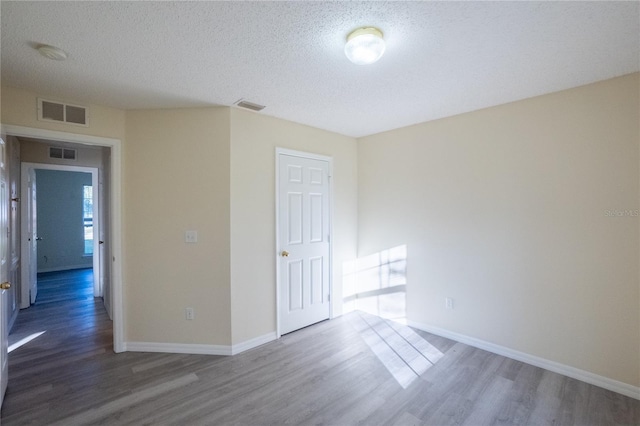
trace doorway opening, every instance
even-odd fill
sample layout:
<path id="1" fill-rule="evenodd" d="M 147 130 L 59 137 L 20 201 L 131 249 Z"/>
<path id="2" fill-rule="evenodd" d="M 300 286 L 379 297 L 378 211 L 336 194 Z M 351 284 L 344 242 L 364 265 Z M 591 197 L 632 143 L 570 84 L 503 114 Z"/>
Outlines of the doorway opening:
<path id="1" fill-rule="evenodd" d="M 23 158 L 22 161 L 37 163 L 39 168 L 48 168 L 47 164 L 56 163 L 48 154 L 50 145 L 61 146 L 77 150 L 76 167 L 90 167 L 84 165 L 82 150 L 88 150 L 94 153 L 105 153 L 106 157 L 101 167 L 97 166 L 97 179 L 91 183 L 93 200 L 97 207 L 102 203 L 104 208 L 94 209 L 91 217 L 85 214 L 82 218 L 83 251 L 91 244 L 93 248 L 92 256 L 95 262 L 99 263 L 98 268 L 91 266 L 97 277 L 104 277 L 104 281 L 99 280 L 94 286 L 94 294 L 101 296 L 104 301 L 104 306 L 112 320 L 112 339 L 114 352 L 121 352 L 125 350 L 122 304 L 122 268 L 120 258 L 122 250 L 121 189 L 121 174 L 122 154 L 121 141 L 116 139 L 8 125 L 2 125 L 2 132 L 10 138 L 16 138 L 41 148 L 46 152 L 46 159 Z M 21 244 L 27 239 L 29 235 L 20 235 Z M 21 258 L 22 269 L 28 267 Z M 24 201 L 19 203 L 21 208 L 25 208 Z M 101 196 L 96 197 L 96 188 Z M 96 222 L 103 224 L 98 229 Z M 102 272 L 98 274 L 101 264 Z M 89 243 L 90 237 L 94 240 Z"/>
<path id="2" fill-rule="evenodd" d="M 102 182 L 98 179 L 100 168 L 88 167 L 22 162 L 21 171 L 22 202 L 21 217 L 21 254 L 23 267 L 21 273 L 20 309 L 24 309 L 37 302 L 39 289 L 38 282 L 41 274 L 81 269 L 92 269 L 93 297 L 110 296 L 110 291 L 103 291 L 106 282 L 108 288 L 110 275 L 103 248 L 104 237 L 103 220 L 105 214 L 103 210 L 108 207 L 107 198 L 102 195 Z M 110 304 L 108 298 L 105 302 L 105 308 L 110 312 Z"/>

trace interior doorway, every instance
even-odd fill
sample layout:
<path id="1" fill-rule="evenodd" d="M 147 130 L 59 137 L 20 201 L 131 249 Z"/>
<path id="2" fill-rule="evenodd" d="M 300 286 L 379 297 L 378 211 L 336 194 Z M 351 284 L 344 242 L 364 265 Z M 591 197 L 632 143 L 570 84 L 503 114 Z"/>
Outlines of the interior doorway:
<path id="1" fill-rule="evenodd" d="M 108 281 L 102 286 L 105 305 L 113 322 L 113 349 L 116 353 L 125 351 L 122 300 L 122 266 L 121 262 L 122 244 L 122 218 L 121 213 L 122 195 L 121 191 L 122 173 L 122 148 L 120 139 L 109 138 L 10 125 L 1 125 L 2 133 L 23 140 L 28 139 L 46 144 L 53 143 L 73 148 L 91 147 L 106 150 L 110 153 L 108 162 L 102 170 L 105 176 L 99 176 L 99 181 L 104 183 L 103 194 L 108 194 L 109 205 L 102 209 L 103 215 L 102 220 L 105 239 L 99 239 L 106 242 L 101 249 L 105 254 L 105 272 L 111 272 Z"/>
<path id="2" fill-rule="evenodd" d="M 105 254 L 102 249 L 105 238 L 101 218 L 105 217 L 103 210 L 107 203 L 103 202 L 101 183 L 98 178 L 99 168 L 87 167 L 23 162 L 21 166 L 22 207 L 21 211 L 22 263 L 20 308 L 24 309 L 35 303 L 38 293 L 38 274 L 67 270 L 91 268 L 93 272 L 93 297 L 104 297 L 103 285 L 109 286 Z M 109 312 L 109 302 L 104 305 Z"/>

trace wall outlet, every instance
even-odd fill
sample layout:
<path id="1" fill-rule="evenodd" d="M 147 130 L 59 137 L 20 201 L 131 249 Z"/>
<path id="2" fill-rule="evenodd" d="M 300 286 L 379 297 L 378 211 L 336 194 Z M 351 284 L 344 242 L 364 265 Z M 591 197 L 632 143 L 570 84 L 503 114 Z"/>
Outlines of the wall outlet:
<path id="1" fill-rule="evenodd" d="M 197 231 L 193 230 L 187 230 L 189 231 L 185 231 L 185 242 L 188 243 L 197 243 L 198 239 L 198 235 Z"/>
<path id="2" fill-rule="evenodd" d="M 445 300 L 445 305 L 446 309 L 451 309 L 451 311 L 454 307 L 454 301 L 452 298 L 448 297 L 446 297 Z"/>
<path id="3" fill-rule="evenodd" d="M 185 308 L 185 316 L 186 320 L 193 320 L 195 316 L 194 308 L 188 307 L 189 308 Z"/>

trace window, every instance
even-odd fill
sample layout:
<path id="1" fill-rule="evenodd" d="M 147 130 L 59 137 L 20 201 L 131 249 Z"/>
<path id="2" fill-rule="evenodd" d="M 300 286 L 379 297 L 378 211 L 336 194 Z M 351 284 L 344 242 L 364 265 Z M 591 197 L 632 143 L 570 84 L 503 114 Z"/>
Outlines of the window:
<path id="1" fill-rule="evenodd" d="M 83 185 L 83 215 L 84 237 L 84 255 L 93 255 L 93 200 L 92 185 Z"/>

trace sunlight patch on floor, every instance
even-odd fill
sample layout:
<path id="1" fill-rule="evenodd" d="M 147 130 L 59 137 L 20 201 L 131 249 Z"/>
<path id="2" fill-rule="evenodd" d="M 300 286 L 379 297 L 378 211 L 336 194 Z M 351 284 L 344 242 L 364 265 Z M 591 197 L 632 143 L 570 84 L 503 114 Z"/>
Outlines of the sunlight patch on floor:
<path id="1" fill-rule="evenodd" d="M 46 332 L 46 330 L 40 332 L 34 333 L 8 346 L 8 352 L 10 353 L 14 350 L 28 343 L 37 338 Z"/>
<path id="2" fill-rule="evenodd" d="M 411 328 L 397 322 L 385 319 L 363 312 L 355 312 L 351 317 L 350 321 L 368 346 L 401 386 L 406 389 L 414 380 L 418 378 L 442 358 L 443 353 L 437 349 Z"/>

